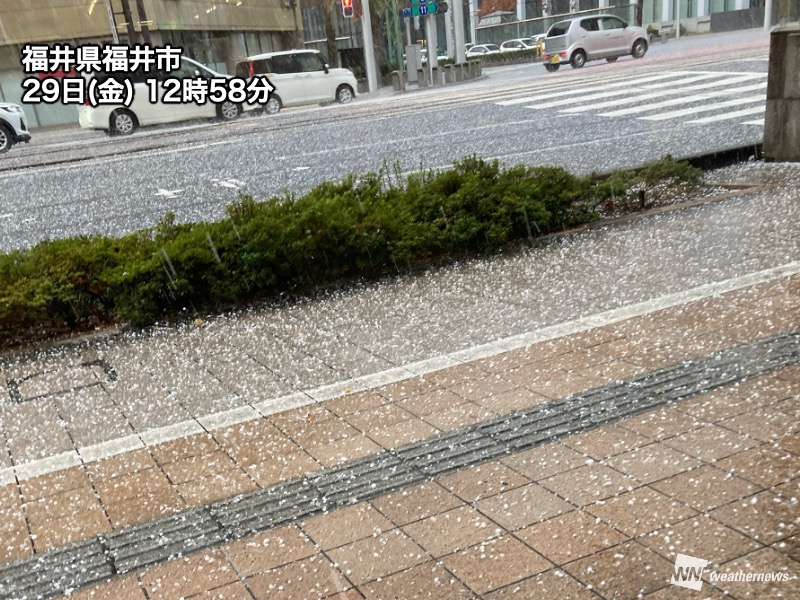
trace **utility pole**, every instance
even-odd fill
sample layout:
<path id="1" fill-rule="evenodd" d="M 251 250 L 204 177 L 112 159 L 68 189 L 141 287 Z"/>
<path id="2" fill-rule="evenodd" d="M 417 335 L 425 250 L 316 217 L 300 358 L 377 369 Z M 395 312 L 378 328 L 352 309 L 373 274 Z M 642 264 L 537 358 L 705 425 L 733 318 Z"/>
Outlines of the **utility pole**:
<path id="1" fill-rule="evenodd" d="M 361 22 L 364 47 L 365 67 L 367 78 L 369 92 L 372 93 L 377 90 L 377 81 L 375 63 L 374 50 L 370 15 L 369 0 L 362 0 L 362 9 Z"/>
<path id="2" fill-rule="evenodd" d="M 151 46 L 152 42 L 143 0 L 136 0 L 137 13 L 138 13 L 142 38 L 145 45 Z"/>

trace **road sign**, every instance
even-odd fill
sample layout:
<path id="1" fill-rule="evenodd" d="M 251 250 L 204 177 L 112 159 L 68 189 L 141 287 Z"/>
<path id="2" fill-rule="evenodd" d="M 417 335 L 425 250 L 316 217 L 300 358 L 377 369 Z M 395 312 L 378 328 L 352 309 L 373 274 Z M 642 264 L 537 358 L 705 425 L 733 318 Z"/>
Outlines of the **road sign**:
<path id="1" fill-rule="evenodd" d="M 435 14 L 438 12 L 438 5 L 435 3 L 429 2 L 424 4 L 414 5 L 409 8 L 403 8 L 402 12 L 402 16 L 406 18 L 414 16 L 423 16 Z"/>

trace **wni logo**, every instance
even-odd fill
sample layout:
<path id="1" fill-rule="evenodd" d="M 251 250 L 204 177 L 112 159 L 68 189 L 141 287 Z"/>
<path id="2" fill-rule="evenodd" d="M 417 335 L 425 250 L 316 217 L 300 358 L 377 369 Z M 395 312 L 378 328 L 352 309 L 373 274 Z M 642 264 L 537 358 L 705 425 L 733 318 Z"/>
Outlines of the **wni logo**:
<path id="1" fill-rule="evenodd" d="M 678 554 L 676 558 L 673 575 L 669 583 L 697 591 L 702 589 L 702 575 L 704 569 L 707 565 L 709 561 L 682 554 Z"/>

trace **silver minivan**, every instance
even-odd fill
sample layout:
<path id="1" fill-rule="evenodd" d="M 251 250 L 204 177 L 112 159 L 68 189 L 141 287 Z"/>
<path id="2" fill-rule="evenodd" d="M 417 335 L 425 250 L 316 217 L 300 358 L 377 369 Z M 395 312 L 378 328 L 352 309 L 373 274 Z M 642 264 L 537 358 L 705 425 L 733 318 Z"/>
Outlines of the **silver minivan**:
<path id="1" fill-rule="evenodd" d="M 582 68 L 587 61 L 605 59 L 609 62 L 615 62 L 619 57 L 630 55 L 636 58 L 642 58 L 648 50 L 648 35 L 644 28 L 632 25 L 613 15 L 602 14 L 581 17 L 553 24 L 547 32 L 543 57 L 544 66 L 549 72 L 556 71 L 563 62 L 569 62 L 573 68 Z"/>

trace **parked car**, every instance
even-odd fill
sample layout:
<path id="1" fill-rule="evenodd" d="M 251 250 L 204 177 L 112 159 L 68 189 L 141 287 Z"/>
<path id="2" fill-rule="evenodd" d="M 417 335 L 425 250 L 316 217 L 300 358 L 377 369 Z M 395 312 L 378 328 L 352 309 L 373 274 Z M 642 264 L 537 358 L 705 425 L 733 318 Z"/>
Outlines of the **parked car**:
<path id="1" fill-rule="evenodd" d="M 488 55 L 495 54 L 500 52 L 500 47 L 495 44 L 483 44 L 473 46 L 466 54 L 466 58 L 475 58 Z"/>
<path id="2" fill-rule="evenodd" d="M 292 50 L 251 56 L 238 62 L 236 68 L 236 75 L 244 78 L 260 75 L 266 75 L 275 89 L 265 106 L 266 113 L 273 114 L 279 112 L 282 107 L 334 101 L 344 104 L 351 102 L 357 95 L 357 80 L 350 69 L 329 67 L 317 50 Z"/>
<path id="3" fill-rule="evenodd" d="M 31 135 L 28 129 L 27 119 L 22 107 L 16 104 L 7 102 L 0 102 L 0 153 L 5 153 L 16 143 L 23 142 L 27 143 L 31 140 Z"/>
<path id="4" fill-rule="evenodd" d="M 500 51 L 503 52 L 526 50 L 534 49 L 534 46 L 531 42 L 531 38 L 520 38 L 516 39 L 508 40 L 500 44 Z"/>
<path id="5" fill-rule="evenodd" d="M 102 130 L 111 135 L 128 135 L 133 133 L 141 126 L 177 122 L 200 118 L 218 118 L 224 120 L 236 119 L 244 110 L 253 110 L 261 106 L 246 103 L 242 104 L 226 101 L 216 104 L 210 102 L 200 103 L 163 103 L 163 94 L 159 97 L 158 102 L 150 103 L 148 80 L 162 81 L 167 78 L 183 79 L 200 77 L 210 79 L 222 79 L 231 77 L 217 72 L 187 57 L 181 57 L 180 67 L 170 72 L 148 71 L 140 71 L 105 73 L 97 73 L 92 76 L 99 80 L 115 79 L 119 81 L 129 80 L 133 84 L 134 94 L 130 106 L 119 104 L 99 104 L 93 107 L 88 103 L 79 107 L 79 120 L 80 126 L 87 129 Z"/>
<path id="6" fill-rule="evenodd" d="M 545 40 L 545 51 L 542 58 L 547 71 L 556 71 L 563 62 L 569 62 L 573 68 L 582 68 L 587 61 L 605 59 L 610 63 L 622 56 L 632 55 L 635 59 L 642 58 L 648 50 L 648 36 L 646 30 L 641 27 L 633 26 L 616 16 L 603 14 L 581 17 L 553 24 L 548 31 Z"/>

